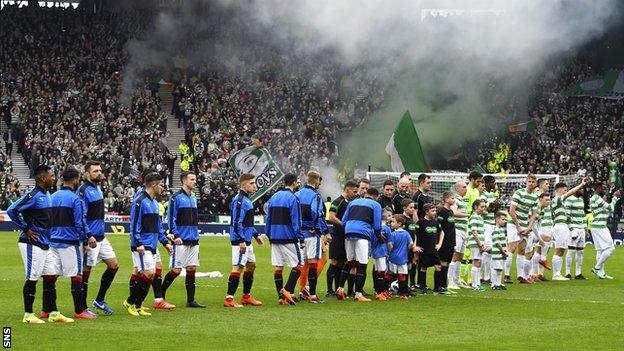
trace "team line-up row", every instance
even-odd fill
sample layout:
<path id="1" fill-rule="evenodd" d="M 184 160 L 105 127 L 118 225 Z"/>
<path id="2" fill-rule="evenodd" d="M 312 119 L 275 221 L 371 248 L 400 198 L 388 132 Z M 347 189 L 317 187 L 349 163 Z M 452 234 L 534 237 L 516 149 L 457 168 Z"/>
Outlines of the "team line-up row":
<path id="1" fill-rule="evenodd" d="M 553 280 L 569 280 L 572 258 L 576 254 L 576 279 L 584 279 L 581 273 L 586 228 L 582 192 L 586 187 L 585 180 L 569 191 L 564 183 L 555 184 L 556 196 L 550 201 L 548 180 L 527 176 L 526 188 L 515 191 L 508 212 L 501 211 L 494 178 L 474 173 L 470 175 L 470 185 L 458 180 L 453 191 L 443 192 L 441 205 L 437 208 L 429 194 L 431 179 L 425 174 L 419 175 L 419 189 L 413 196 L 409 193 L 410 177 L 402 177 L 395 192 L 393 182 L 385 182 L 383 196 L 365 180 L 347 182 L 341 195 L 332 202 L 328 217 L 334 228 L 330 234 L 325 218 L 325 207 L 318 189 L 323 181 L 319 172 L 309 171 L 303 188 L 294 173 L 283 178 L 284 187 L 275 193 L 268 202 L 265 232 L 270 241 L 275 286 L 279 304 L 293 305 L 302 300 L 312 303 L 322 303 L 316 292 L 318 276 L 325 264 L 325 244 L 329 242 L 330 265 L 327 271 L 327 295 L 343 300 L 352 294 L 355 301 L 370 302 L 363 290 L 369 256 L 373 258 L 375 299 L 384 301 L 397 294 L 404 301 L 416 291 L 427 294 L 426 279 L 427 268 L 434 267 L 434 293 L 455 294 L 460 287 L 470 287 L 459 277 L 465 251 L 471 264 L 469 281 L 473 290 L 483 291 L 482 282 L 490 282 L 493 290 L 504 290 L 503 276 L 509 284 L 512 255 L 517 252 L 518 281 L 525 284 L 544 278 L 543 268 L 550 268 L 545 256 L 554 241 Z M 116 254 L 104 234 L 104 210 L 103 195 L 98 185 L 103 174 L 100 162 L 90 161 L 85 164 L 84 177 L 72 167 L 62 173 L 63 186 L 51 195 L 49 191 L 55 183 L 54 174 L 48 166 L 39 166 L 35 171 L 36 187 L 10 206 L 7 213 L 21 231 L 18 244 L 25 268 L 26 278 L 23 290 L 25 323 L 73 322 L 75 318 L 98 318 L 86 305 L 90 268 L 102 261 L 107 265 L 93 307 L 108 316 L 114 312 L 104 299 L 118 269 Z M 151 315 L 144 303 L 151 286 L 154 290 L 154 309 L 172 309 L 176 307 L 165 300 L 166 292 L 182 269 L 186 269 L 187 308 L 206 307 L 195 300 L 195 274 L 199 261 L 199 246 L 197 202 L 193 193 L 197 179 L 192 172 L 182 172 L 182 190 L 170 197 L 167 216 L 168 234 L 164 229 L 156 199 L 164 191 L 159 173 L 147 173 L 132 201 L 130 243 L 133 264 L 129 295 L 122 305 L 132 316 Z M 257 190 L 254 174 L 242 174 L 239 178 L 239 192 L 231 201 L 232 270 L 229 275 L 224 307 L 262 306 L 251 294 L 256 261 L 252 240 L 263 246 L 264 241 L 253 225 L 254 207 L 249 196 Z M 604 272 L 604 263 L 615 249 L 605 222 L 611 206 L 603 200 L 604 190 L 601 184 L 595 184 L 590 202 L 594 220 L 591 232 L 597 249 L 597 265 L 591 271 L 602 279 L 613 279 Z M 73 319 L 62 315 L 56 305 L 56 280 L 59 275 L 71 277 L 71 291 L 75 309 Z M 43 277 L 42 310 L 37 317 L 33 311 L 37 281 Z M 163 280 L 161 259 L 157 247 L 160 241 L 171 257 L 168 271 Z M 233 299 L 243 275 L 243 296 L 240 304 Z M 562 256 L 567 247 L 566 277 L 561 276 Z M 287 280 L 283 281 L 284 266 L 292 267 Z M 298 280 L 301 286 L 298 299 L 294 293 Z"/>

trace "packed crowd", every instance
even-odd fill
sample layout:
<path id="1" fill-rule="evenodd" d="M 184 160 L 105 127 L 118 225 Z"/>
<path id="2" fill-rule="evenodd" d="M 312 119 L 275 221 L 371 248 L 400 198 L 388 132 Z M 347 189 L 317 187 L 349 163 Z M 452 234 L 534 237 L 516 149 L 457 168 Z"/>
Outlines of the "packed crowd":
<path id="1" fill-rule="evenodd" d="M 534 173 L 543 174 L 550 173 L 587 175 L 605 182 L 612 187 L 623 185 L 620 177 L 624 174 L 624 155 L 621 151 L 621 146 L 624 142 L 624 102 L 619 100 L 573 97 L 564 97 L 559 93 L 572 84 L 577 83 L 596 73 L 592 67 L 575 60 L 571 60 L 561 67 L 556 79 L 543 78 L 536 84 L 531 106 L 528 111 L 528 117 L 535 122 L 535 131 L 523 132 L 488 138 L 478 144 L 477 162 L 485 166 L 499 143 L 507 142 L 511 149 L 510 156 L 504 167 L 510 173 Z"/>
<path id="2" fill-rule="evenodd" d="M 262 67 L 262 71 L 281 72 L 270 77 L 252 74 L 253 66 L 249 66 L 249 71 L 235 74 L 205 70 L 199 72 L 191 78 L 183 79 L 174 91 L 173 113 L 186 128 L 186 141 L 192 150 L 193 169 L 197 172 L 200 192 L 200 209 L 212 213 L 226 213 L 229 205 L 229 199 L 235 192 L 236 180 L 232 171 L 227 168 L 227 161 L 230 153 L 253 144 L 266 146 L 283 169 L 291 171 L 301 176 L 311 167 L 325 167 L 340 157 L 337 136 L 347 132 L 350 126 L 380 106 L 383 101 L 381 89 L 375 89 L 373 83 L 355 73 L 348 74 L 331 71 L 333 67 L 330 63 L 316 67 L 316 74 L 324 78 L 316 82 L 305 69 L 319 62 L 307 62 L 301 60 L 296 72 L 282 72 L 276 67 L 294 67 L 286 61 L 294 59 L 276 56 L 275 59 L 262 59 L 269 67 Z M 348 92 L 344 88 L 345 83 L 362 88 Z M 271 55 L 270 49 L 259 55 Z M 268 200 L 268 195 L 261 200 L 261 204 Z M 260 204 L 258 212 L 264 208 Z"/>
<path id="3" fill-rule="evenodd" d="M 108 195 L 107 210 L 127 213 L 130 200 L 144 170 L 148 168 L 155 169 L 170 181 L 175 156 L 169 153 L 164 142 L 166 135 L 166 116 L 161 110 L 156 90 L 148 85 L 135 90 L 130 98 L 130 104 L 120 104 L 121 69 L 124 63 L 123 47 L 127 39 L 142 30 L 147 24 L 131 13 L 125 15 L 102 12 L 96 15 L 73 9 L 31 7 L 19 9 L 13 6 L 5 6 L 0 13 L 4 26 L 14 29 L 0 32 L 2 72 L 0 91 L 4 120 L 10 128 L 9 135 L 31 170 L 42 164 L 50 165 L 58 175 L 67 165 L 82 165 L 89 158 L 103 161 L 106 179 L 102 184 L 104 193 Z M 15 198 L 9 197 L 7 203 Z"/>

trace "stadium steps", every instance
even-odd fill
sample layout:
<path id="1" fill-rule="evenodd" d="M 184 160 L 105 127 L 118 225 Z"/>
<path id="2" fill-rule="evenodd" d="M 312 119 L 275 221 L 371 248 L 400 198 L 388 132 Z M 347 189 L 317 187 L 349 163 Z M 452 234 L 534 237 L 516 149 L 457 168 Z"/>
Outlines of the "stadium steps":
<path id="1" fill-rule="evenodd" d="M 11 158 L 13 166 L 13 171 L 15 175 L 19 181 L 21 190 L 32 189 L 35 185 L 35 180 L 32 178 L 30 178 L 30 171 L 28 165 L 26 164 L 22 155 L 17 152 L 17 143 L 13 142 L 13 148 Z M 0 135 L 3 135 L 8 128 L 5 123 L 0 123 Z M 2 142 L 2 147 L 4 147 L 4 142 Z"/>
<path id="2" fill-rule="evenodd" d="M 179 177 L 181 172 L 180 165 L 179 145 L 180 141 L 185 139 L 185 135 L 184 128 L 178 128 L 176 119 L 171 113 L 173 104 L 172 87 L 165 84 L 161 84 L 158 91 L 161 102 L 161 108 L 167 115 L 167 130 L 169 134 L 166 141 L 167 148 L 174 154 L 178 155 L 178 158 L 175 163 L 174 172 L 174 183 L 171 188 L 174 192 L 180 189 Z"/>

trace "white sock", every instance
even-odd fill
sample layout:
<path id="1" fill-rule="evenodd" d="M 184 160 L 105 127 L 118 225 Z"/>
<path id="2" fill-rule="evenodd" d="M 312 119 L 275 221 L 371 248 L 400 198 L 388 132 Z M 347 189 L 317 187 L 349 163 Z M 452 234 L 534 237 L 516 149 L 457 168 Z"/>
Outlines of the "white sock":
<path id="1" fill-rule="evenodd" d="M 483 279 L 486 280 L 490 280 L 491 278 L 491 254 L 487 253 L 482 254 L 483 261 L 482 265 L 483 269 Z"/>
<path id="2" fill-rule="evenodd" d="M 584 252 L 584 250 L 577 250 L 576 255 L 576 275 L 578 275 L 582 274 L 582 267 Z"/>
<path id="3" fill-rule="evenodd" d="M 525 256 L 524 265 L 524 278 L 529 278 L 531 273 L 531 259 L 527 259 Z"/>
<path id="4" fill-rule="evenodd" d="M 513 258 L 512 259 L 513 254 L 508 256 L 507 256 L 505 261 L 504 268 L 504 274 L 507 276 L 511 275 L 510 274 L 511 267 Z"/>
<path id="5" fill-rule="evenodd" d="M 535 253 L 532 258 L 531 261 L 531 275 L 538 275 L 540 272 L 539 266 L 540 268 L 539 262 L 541 258 L 541 255 L 536 253 Z"/>
<path id="6" fill-rule="evenodd" d="M 553 276 L 556 276 L 561 275 L 562 261 L 562 257 L 561 257 L 557 255 L 553 255 L 552 259 L 553 267 Z"/>
<path id="7" fill-rule="evenodd" d="M 500 271 L 493 269 L 491 271 L 491 285 L 492 287 L 500 285 Z"/>
<path id="8" fill-rule="evenodd" d="M 598 268 L 598 262 L 602 253 L 605 250 L 600 250 L 596 249 L 596 262 L 597 262 L 595 267 Z"/>
<path id="9" fill-rule="evenodd" d="M 524 255 L 518 254 L 516 258 L 516 264 L 517 272 L 517 276 L 520 277 L 526 278 L 524 275 L 524 263 L 525 259 Z"/>
<path id="10" fill-rule="evenodd" d="M 565 263 L 566 267 L 566 275 L 569 275 L 571 270 L 572 261 L 574 256 L 574 253 L 576 250 L 569 249 L 567 252 Z"/>
<path id="11" fill-rule="evenodd" d="M 541 245 L 541 260 L 547 260 L 548 251 L 550 247 L 550 242 L 545 242 L 545 243 Z"/>
<path id="12" fill-rule="evenodd" d="M 601 250 L 601 253 L 597 263 L 596 266 L 600 271 L 602 273 L 604 273 L 604 264 L 607 260 L 612 254 L 614 250 L 615 249 L 611 247 L 604 250 Z"/>
<path id="13" fill-rule="evenodd" d="M 472 272 L 472 287 L 478 287 L 480 284 L 480 268 L 474 267 L 473 265 L 472 269 L 471 274 Z"/>
<path id="14" fill-rule="evenodd" d="M 454 270 L 457 262 L 455 261 L 451 261 L 448 268 L 447 277 L 448 280 L 451 285 L 456 285 L 457 283 L 455 280 L 455 274 Z"/>

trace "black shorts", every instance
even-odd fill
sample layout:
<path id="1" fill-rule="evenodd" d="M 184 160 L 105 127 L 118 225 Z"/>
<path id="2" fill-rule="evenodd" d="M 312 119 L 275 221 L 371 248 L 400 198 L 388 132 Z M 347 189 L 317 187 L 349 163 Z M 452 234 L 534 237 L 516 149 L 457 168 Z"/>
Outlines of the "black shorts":
<path id="1" fill-rule="evenodd" d="M 332 240 L 329 245 L 329 258 L 341 261 L 346 261 L 347 257 L 346 258 L 345 239 L 343 235 L 339 237 L 332 237 Z"/>
<path id="2" fill-rule="evenodd" d="M 451 262 L 454 252 L 454 245 L 452 246 L 448 246 L 450 245 L 443 244 L 439 251 L 438 252 L 439 257 L 441 262 Z"/>
<path id="3" fill-rule="evenodd" d="M 433 266 L 439 265 L 441 264 L 439 255 L 436 253 L 430 254 L 432 253 L 421 253 L 419 256 L 419 267 L 424 268 L 432 267 Z"/>

